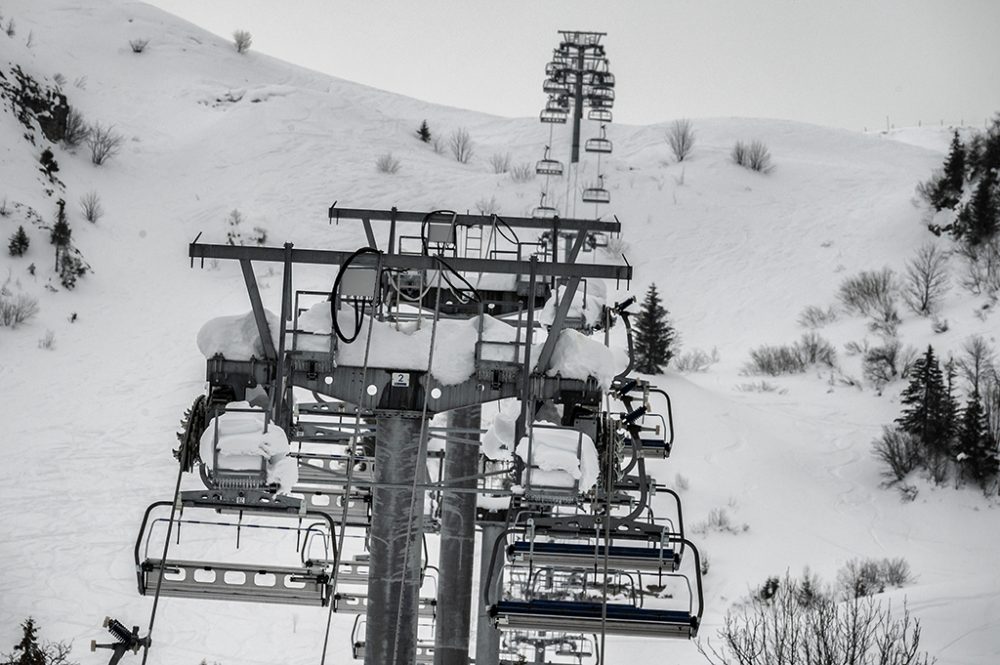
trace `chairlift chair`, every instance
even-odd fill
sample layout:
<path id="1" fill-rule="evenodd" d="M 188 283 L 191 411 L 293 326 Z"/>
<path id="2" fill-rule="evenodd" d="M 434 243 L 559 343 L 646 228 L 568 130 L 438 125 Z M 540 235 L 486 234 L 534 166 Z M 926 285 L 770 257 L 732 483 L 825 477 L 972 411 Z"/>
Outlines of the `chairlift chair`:
<path id="1" fill-rule="evenodd" d="M 543 83 L 543 92 L 553 95 L 565 95 L 569 93 L 569 87 L 563 82 L 561 82 L 552 78 L 548 78 Z"/>
<path id="2" fill-rule="evenodd" d="M 582 193 L 582 200 L 586 203 L 592 203 L 605 204 L 610 202 L 610 193 L 603 185 L 603 175 L 599 175 L 597 183 L 593 186 L 585 188 Z"/>
<path id="3" fill-rule="evenodd" d="M 563 173 L 563 165 L 560 161 L 550 158 L 550 146 L 546 146 L 543 158 L 536 163 L 536 174 L 543 175 L 561 176 Z"/>
<path id="4" fill-rule="evenodd" d="M 588 96 L 592 99 L 601 99 L 609 102 L 613 102 L 615 98 L 614 89 L 603 85 L 594 85 L 589 88 Z"/>
<path id="5" fill-rule="evenodd" d="M 612 122 L 613 116 L 611 110 L 604 108 L 591 108 L 588 112 L 588 119 L 602 123 L 607 123 Z"/>
<path id="6" fill-rule="evenodd" d="M 539 205 L 534 208 L 532 212 L 532 218 L 549 219 L 559 216 L 559 212 L 558 209 L 552 206 L 546 205 L 546 194 L 544 191 L 541 195 Z"/>
<path id="7" fill-rule="evenodd" d="M 601 124 L 600 137 L 591 138 L 586 141 L 584 148 L 586 152 L 597 153 L 612 153 L 612 143 L 606 136 L 606 125 Z"/>
<path id="8" fill-rule="evenodd" d="M 540 121 L 543 123 L 560 124 L 564 124 L 567 122 L 568 112 L 560 110 L 561 111 L 556 111 L 545 109 L 540 112 Z"/>

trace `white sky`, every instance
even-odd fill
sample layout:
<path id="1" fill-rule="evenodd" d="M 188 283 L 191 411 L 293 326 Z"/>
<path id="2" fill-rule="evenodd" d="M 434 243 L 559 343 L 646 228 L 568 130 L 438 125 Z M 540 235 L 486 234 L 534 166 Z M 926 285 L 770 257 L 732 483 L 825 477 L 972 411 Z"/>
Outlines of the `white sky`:
<path id="1" fill-rule="evenodd" d="M 437 103 L 507 116 L 536 116 L 546 99 L 541 89 L 545 65 L 558 41 L 558 29 L 601 31 L 617 81 L 615 122 L 645 124 L 685 117 L 736 116 L 782 118 L 857 129 L 886 127 L 886 115 L 895 126 L 961 122 L 980 126 L 1000 108 L 1000 0 L 589 0 L 148 0 L 155 5 L 227 38 L 238 28 L 252 32 L 254 50 L 343 78 Z"/>

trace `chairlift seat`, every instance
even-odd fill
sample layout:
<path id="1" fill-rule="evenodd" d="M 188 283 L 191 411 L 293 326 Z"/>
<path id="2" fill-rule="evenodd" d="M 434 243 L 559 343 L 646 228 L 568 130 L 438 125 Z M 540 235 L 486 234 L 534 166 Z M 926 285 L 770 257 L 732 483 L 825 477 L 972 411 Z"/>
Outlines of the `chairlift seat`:
<path id="1" fill-rule="evenodd" d="M 368 598 L 366 593 L 357 593 L 337 591 L 334 595 L 334 611 L 344 613 L 367 614 L 368 608 Z M 436 617 L 437 602 L 436 599 L 422 597 L 418 599 L 418 616 L 427 617 Z"/>
<path id="2" fill-rule="evenodd" d="M 588 139 L 585 144 L 585 151 L 593 153 L 612 153 L 612 142 L 608 139 L 601 137 Z"/>
<path id="3" fill-rule="evenodd" d="M 612 122 L 613 116 L 611 111 L 605 108 L 591 108 L 588 112 L 588 120 L 598 121 L 603 123 L 608 122 Z"/>
<path id="4" fill-rule="evenodd" d="M 138 567 L 139 594 L 146 595 L 155 591 L 161 568 L 164 572 L 159 592 L 162 596 L 172 597 L 319 606 L 327 606 L 332 593 L 332 581 L 325 566 L 312 566 L 303 568 L 246 564 L 202 562 L 148 558 Z"/>
<path id="5" fill-rule="evenodd" d="M 535 169 L 537 175 L 547 175 L 562 176 L 564 171 L 563 165 L 560 161 L 551 159 L 544 159 L 537 161 Z"/>
<path id="6" fill-rule="evenodd" d="M 540 122 L 545 123 L 565 124 L 567 121 L 568 112 L 562 110 L 558 111 L 554 110 L 544 109 L 540 114 Z"/>
<path id="7" fill-rule="evenodd" d="M 673 548 L 623 546 L 613 544 L 609 547 L 603 544 L 596 545 L 592 543 L 532 542 L 527 540 L 515 541 L 507 547 L 508 558 L 512 561 L 531 561 L 544 565 L 567 565 L 602 566 L 607 553 L 609 568 L 636 570 L 677 570 L 680 563 L 680 558 Z"/>
<path id="8" fill-rule="evenodd" d="M 677 638 L 689 639 L 698 635 L 699 618 L 686 611 L 639 608 L 629 605 L 607 603 L 606 607 L 600 603 L 549 600 L 516 601 L 511 600 L 500 602 L 490 607 L 489 612 L 499 630 L 549 630 L 585 633 L 601 633 L 603 626 L 608 634 L 646 637 Z M 606 608 L 606 618 L 602 620 L 602 607 Z"/>
<path id="9" fill-rule="evenodd" d="M 610 192 L 606 189 L 602 187 L 585 188 L 582 193 L 582 201 L 586 203 L 596 203 L 605 204 L 610 202 Z"/>

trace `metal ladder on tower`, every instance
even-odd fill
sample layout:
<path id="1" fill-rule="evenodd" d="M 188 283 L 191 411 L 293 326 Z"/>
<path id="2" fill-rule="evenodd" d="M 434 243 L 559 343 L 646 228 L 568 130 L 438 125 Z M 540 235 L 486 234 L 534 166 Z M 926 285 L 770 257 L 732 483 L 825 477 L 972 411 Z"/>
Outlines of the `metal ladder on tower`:
<path id="1" fill-rule="evenodd" d="M 471 225 L 465 227 L 464 257 L 469 258 L 482 258 L 484 231 L 483 225 Z"/>

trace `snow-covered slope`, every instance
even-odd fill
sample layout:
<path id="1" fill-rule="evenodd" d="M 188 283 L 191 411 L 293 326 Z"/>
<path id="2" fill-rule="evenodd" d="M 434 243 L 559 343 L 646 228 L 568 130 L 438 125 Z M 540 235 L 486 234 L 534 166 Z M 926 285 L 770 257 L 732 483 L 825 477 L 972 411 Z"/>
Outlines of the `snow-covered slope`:
<path id="1" fill-rule="evenodd" d="M 64 77 L 63 91 L 88 120 L 114 125 L 126 139 L 119 156 L 96 168 L 84 152 L 54 147 L 76 244 L 94 269 L 72 292 L 46 290 L 52 256 L 46 232 L 33 227 L 26 258 L 0 257 L 0 279 L 41 299 L 40 315 L 16 331 L 0 329 L 0 394 L 4 413 L 0 479 L 0 651 L 16 643 L 18 621 L 31 613 L 49 639 L 74 639 L 80 652 L 107 613 L 144 625 L 150 601 L 135 594 L 131 547 L 145 505 L 169 497 L 176 469 L 169 452 L 178 417 L 202 387 L 204 364 L 194 339 L 206 319 L 248 310 L 238 267 L 229 263 L 189 270 L 186 244 L 201 231 L 206 241 L 223 241 L 232 208 L 268 231 L 269 243 L 351 249 L 363 243 L 360 228 L 328 225 L 325 209 L 336 200 L 345 206 L 464 210 L 492 200 L 501 212 L 524 215 L 537 203 L 541 180 L 519 184 L 492 172 L 487 159 L 509 150 L 514 164 L 537 160 L 550 132 L 534 119 L 506 119 L 445 108 L 320 75 L 252 52 L 239 56 L 228 42 L 142 3 L 95 0 L 7 0 L 0 9 L 17 23 L 15 38 L 0 34 L 0 66 L 15 62 L 37 78 Z M 662 378 L 674 398 L 678 438 L 673 459 L 652 467 L 661 483 L 683 476 L 687 523 L 695 526 L 717 507 L 750 528 L 739 535 L 712 533 L 696 537 L 710 553 L 705 634 L 711 635 L 729 604 L 768 576 L 809 566 L 829 579 L 848 558 L 905 556 L 919 579 L 901 593 L 924 623 L 924 645 L 944 663 L 986 665 L 1000 659 L 1000 574 L 994 570 L 998 507 L 976 492 L 924 486 L 913 504 L 882 488 L 869 442 L 898 411 L 894 385 L 881 397 L 810 375 L 771 381 L 786 392 L 737 392 L 748 349 L 761 343 L 793 341 L 801 332 L 795 321 L 804 305 L 829 305 L 843 276 L 885 265 L 896 268 L 928 237 L 912 204 L 913 186 L 942 161 L 939 137 L 865 135 L 782 121 L 713 118 L 695 121 L 698 145 L 684 164 L 674 164 L 663 138 L 665 125 L 608 128 L 616 149 L 604 170 L 635 274 L 634 293 L 656 281 L 687 347 L 718 348 L 722 359 L 708 374 Z M 315 663 L 326 615 L 322 610 L 230 605 L 168 599 L 161 605 L 150 663 Z M 56 209 L 35 174 L 41 146 L 31 146 L 10 113 L 0 111 L 0 196 L 31 206 L 50 224 Z M 954 292 L 943 315 L 952 325 L 947 333 L 933 337 L 928 320 L 906 317 L 900 331 L 905 343 L 955 349 L 969 333 L 994 334 L 995 322 L 974 317 L 976 303 Z M 607 662 L 701 662 L 692 645 L 620 640 Z M 476 142 L 476 156 L 466 166 L 416 140 L 414 132 L 424 118 L 438 137 L 464 126 Z M 764 140 L 777 168 L 766 176 L 732 165 L 728 153 L 736 140 Z M 338 662 L 349 657 L 350 617 L 335 617 L 330 655 Z M 90 190 L 98 191 L 107 214 L 94 226 L 83 220 L 75 202 Z M 837 346 L 865 335 L 862 321 L 844 321 L 826 333 Z M 264 299 L 277 310 L 277 275 L 260 268 Z M 390 151 L 402 164 L 395 175 L 376 172 L 375 158 Z M 25 220 L 16 214 L 0 221 L 4 240 Z M 333 275 L 315 269 L 301 273 L 327 289 Z M 133 54 L 127 42 L 148 37 L 146 52 Z M 566 130 L 554 135 L 557 157 L 567 148 Z M 37 346 L 48 330 L 55 336 L 52 351 Z M 578 184 L 596 175 L 593 164 L 584 164 Z"/>

